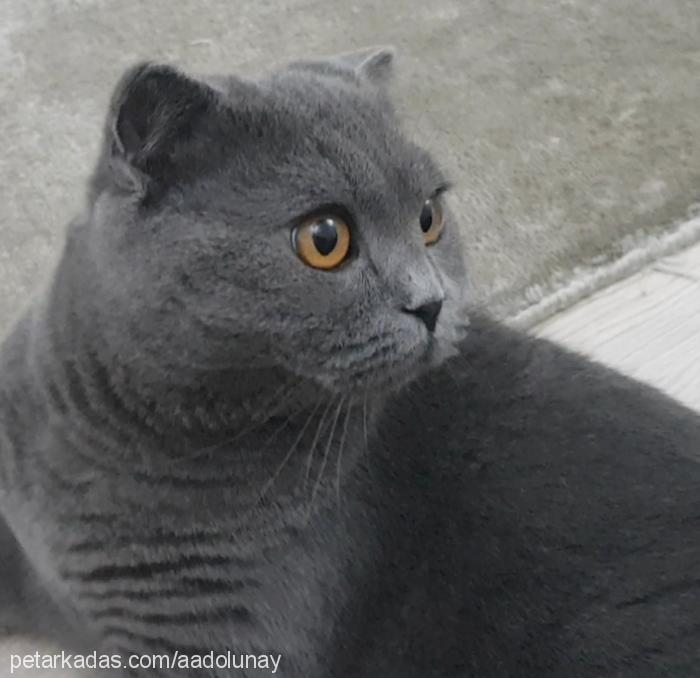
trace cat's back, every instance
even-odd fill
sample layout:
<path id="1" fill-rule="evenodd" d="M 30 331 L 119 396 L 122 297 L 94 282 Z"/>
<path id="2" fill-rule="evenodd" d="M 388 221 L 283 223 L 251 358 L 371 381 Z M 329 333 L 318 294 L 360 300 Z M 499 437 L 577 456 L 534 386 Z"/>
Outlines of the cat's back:
<path id="1" fill-rule="evenodd" d="M 353 611 L 352 633 L 343 642 L 337 675 L 432 676 L 695 676 L 700 644 L 700 581 L 696 575 L 700 564 L 700 418 L 656 392 L 552 346 L 488 323 L 476 323 L 459 357 L 407 389 L 388 407 L 368 462 L 367 504 L 373 507 L 378 563 L 364 606 Z"/>

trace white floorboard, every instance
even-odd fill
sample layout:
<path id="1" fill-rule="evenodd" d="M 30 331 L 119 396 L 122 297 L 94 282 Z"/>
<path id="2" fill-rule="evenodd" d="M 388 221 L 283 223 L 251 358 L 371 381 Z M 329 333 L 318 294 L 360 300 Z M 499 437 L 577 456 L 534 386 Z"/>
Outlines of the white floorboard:
<path id="1" fill-rule="evenodd" d="M 700 244 L 661 260 L 630 277 L 598 292 L 534 328 L 534 333 L 564 345 L 642 381 L 652 384 L 688 406 L 700 411 Z"/>

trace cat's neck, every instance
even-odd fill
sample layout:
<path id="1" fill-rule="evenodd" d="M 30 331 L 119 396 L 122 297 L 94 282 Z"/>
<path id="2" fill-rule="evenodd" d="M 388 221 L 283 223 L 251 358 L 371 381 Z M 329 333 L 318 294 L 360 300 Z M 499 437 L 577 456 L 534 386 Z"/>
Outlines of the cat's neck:
<path id="1" fill-rule="evenodd" d="M 111 327 L 106 327 L 104 320 L 112 311 L 90 304 L 92 291 L 85 283 L 85 268 L 90 265 L 68 250 L 59 264 L 49 293 L 42 304 L 35 309 L 37 343 L 34 352 L 47 381 L 55 384 L 62 398 L 71 400 L 74 407 L 109 411 L 132 425 L 138 435 L 146 431 L 158 436 L 199 445 L 204 440 L 232 437 L 252 425 L 263 425 L 272 418 L 288 417 L 301 410 L 310 409 L 318 397 L 318 389 L 308 382 L 275 368 L 248 367 L 214 369 L 210 366 L 176 365 L 135 345 L 115 345 L 112 340 L 119 331 L 119 322 L 127 323 L 129 319 L 110 318 Z"/>
<path id="2" fill-rule="evenodd" d="M 51 447 L 37 446 L 32 471 L 39 478 L 50 465 L 42 462 L 41 454 L 51 455 L 51 464 L 74 469 L 98 467 L 97 479 L 123 478 L 118 497 L 93 491 L 85 501 L 96 501 L 103 510 L 121 511 L 109 501 L 121 502 L 127 492 L 132 506 L 142 505 L 146 514 L 156 492 L 163 492 L 162 501 L 172 502 L 174 486 L 189 501 L 170 507 L 174 514 L 183 509 L 182 523 L 206 524 L 214 514 L 228 516 L 232 533 L 244 532 L 252 539 L 271 526 L 302 526 L 312 508 L 340 494 L 344 477 L 364 451 L 380 396 L 376 392 L 362 396 L 328 392 L 302 380 L 258 369 L 196 374 L 172 374 L 160 367 L 127 360 L 111 346 L 83 302 L 90 293 L 75 276 L 76 261 L 61 261 L 47 295 L 34 306 L 11 339 L 12 349 L 3 356 L 19 368 L 7 371 L 14 383 L 2 385 L 6 394 L 20 392 L 36 406 L 25 408 L 26 419 L 19 428 L 33 436 L 43 434 L 32 419 L 55 424 Z M 156 526 L 161 518 L 143 519 L 144 529 Z M 37 482 L 52 482 L 49 475 Z"/>
<path id="3" fill-rule="evenodd" d="M 75 445 L 61 452 L 71 456 L 80 445 L 81 463 L 97 462 L 128 473 L 155 492 L 160 487 L 170 488 L 173 484 L 200 497 L 206 495 L 206 506 L 226 507 L 233 532 L 244 529 L 251 538 L 257 534 L 256 527 L 303 525 L 312 511 L 328 496 L 337 494 L 344 476 L 364 452 L 377 396 L 368 393 L 366 397 L 326 393 L 301 381 L 259 371 L 225 373 L 209 379 L 203 374 L 199 383 L 172 379 L 170 391 L 151 381 L 160 370 L 144 373 L 142 367 L 137 371 L 100 345 L 100 336 L 86 326 L 90 319 L 75 313 L 70 301 L 73 293 L 59 270 L 51 297 L 35 314 L 35 335 L 31 352 L 46 395 L 57 412 L 69 412 Z M 126 486 L 123 492 L 134 490 L 133 505 L 143 502 L 145 511 L 150 500 L 140 484 Z M 201 516 L 187 518 L 196 522 Z"/>

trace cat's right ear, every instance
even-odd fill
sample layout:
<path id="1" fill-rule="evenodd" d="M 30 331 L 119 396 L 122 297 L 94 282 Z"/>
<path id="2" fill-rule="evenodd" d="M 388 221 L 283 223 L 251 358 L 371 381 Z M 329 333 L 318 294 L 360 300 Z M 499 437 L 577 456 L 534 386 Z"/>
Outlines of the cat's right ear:
<path id="1" fill-rule="evenodd" d="M 143 195 L 174 180 L 184 157 L 183 149 L 192 140 L 198 129 L 215 111 L 217 104 L 217 93 L 207 85 L 188 77 L 170 66 L 142 63 L 127 71 L 118 84 L 112 97 L 107 123 L 105 149 L 112 178 L 121 188 L 138 192 Z"/>
<path id="2" fill-rule="evenodd" d="M 356 51 L 340 54 L 332 58 L 331 62 L 340 67 L 352 73 L 362 81 L 368 82 L 376 86 L 386 87 L 393 74 L 393 67 L 395 56 L 395 49 L 389 45 L 381 47 L 370 47 Z"/>

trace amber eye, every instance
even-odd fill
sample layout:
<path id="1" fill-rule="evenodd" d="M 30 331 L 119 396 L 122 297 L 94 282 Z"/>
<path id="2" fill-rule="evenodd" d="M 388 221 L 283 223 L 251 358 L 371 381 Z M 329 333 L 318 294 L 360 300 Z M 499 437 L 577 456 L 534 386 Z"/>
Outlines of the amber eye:
<path id="1" fill-rule="evenodd" d="M 322 216 L 310 218 L 292 230 L 292 245 L 298 256 L 308 265 L 315 268 L 326 270 L 332 269 L 340 265 L 348 255 L 350 247 L 350 231 L 348 225 L 340 218 L 336 216 Z"/>
<path id="2" fill-rule="evenodd" d="M 419 221 L 426 245 L 431 245 L 438 241 L 442 233 L 444 225 L 444 212 L 439 202 L 434 199 L 427 199 L 423 205 L 420 215 Z"/>

